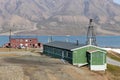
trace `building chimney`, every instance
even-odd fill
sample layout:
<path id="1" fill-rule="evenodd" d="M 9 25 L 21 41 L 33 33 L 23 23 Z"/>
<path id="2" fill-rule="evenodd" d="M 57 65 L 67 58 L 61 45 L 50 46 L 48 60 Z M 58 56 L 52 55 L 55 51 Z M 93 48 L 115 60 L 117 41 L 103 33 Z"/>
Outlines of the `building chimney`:
<path id="1" fill-rule="evenodd" d="M 80 41 L 76 40 L 76 44 L 78 47 L 79 43 L 79 42 Z"/>
<path id="2" fill-rule="evenodd" d="M 93 19 L 90 19 L 90 25 L 93 21 Z"/>

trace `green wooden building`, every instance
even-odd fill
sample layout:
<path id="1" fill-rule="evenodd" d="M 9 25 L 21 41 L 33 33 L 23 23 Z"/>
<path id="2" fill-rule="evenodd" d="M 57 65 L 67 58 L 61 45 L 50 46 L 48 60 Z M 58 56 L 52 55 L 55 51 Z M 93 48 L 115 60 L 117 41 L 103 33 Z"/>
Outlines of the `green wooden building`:
<path id="1" fill-rule="evenodd" d="M 65 42 L 57 41 L 53 41 L 55 42 L 51 42 L 43 45 L 43 53 L 47 55 L 51 55 L 50 56 L 64 59 L 71 63 L 71 64 L 81 66 L 88 64 L 91 64 L 87 62 L 90 60 L 86 59 L 91 57 L 87 57 L 87 55 L 88 51 L 93 50 L 97 50 L 101 51 L 96 53 L 100 54 L 102 54 L 100 53 L 103 52 L 105 52 L 105 50 L 104 50 L 99 47 L 91 45 L 87 45 L 75 43 Z"/>
<path id="2" fill-rule="evenodd" d="M 106 52 L 105 51 L 97 50 L 91 50 L 87 51 L 87 61 L 89 65 L 91 71 L 92 70 L 105 70 L 106 68 L 106 64 L 107 66 L 106 61 Z"/>

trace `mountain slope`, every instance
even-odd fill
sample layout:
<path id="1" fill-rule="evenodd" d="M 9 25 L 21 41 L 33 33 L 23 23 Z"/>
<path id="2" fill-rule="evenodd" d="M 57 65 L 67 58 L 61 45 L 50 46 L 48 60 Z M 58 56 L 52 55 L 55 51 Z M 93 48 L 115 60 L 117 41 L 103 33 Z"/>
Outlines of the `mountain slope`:
<path id="1" fill-rule="evenodd" d="M 20 32 L 16 34 L 29 34 L 48 35 L 85 35 L 87 30 L 86 31 L 88 24 L 90 18 L 93 18 L 95 22 L 95 28 L 98 35 L 119 35 L 120 25 L 119 20 L 120 22 L 120 5 L 114 3 L 113 0 L 100 0 L 102 1 L 96 0 L 0 0 L 0 31 L 1 33 L 8 32 L 10 28 L 12 31 L 16 31 Z"/>

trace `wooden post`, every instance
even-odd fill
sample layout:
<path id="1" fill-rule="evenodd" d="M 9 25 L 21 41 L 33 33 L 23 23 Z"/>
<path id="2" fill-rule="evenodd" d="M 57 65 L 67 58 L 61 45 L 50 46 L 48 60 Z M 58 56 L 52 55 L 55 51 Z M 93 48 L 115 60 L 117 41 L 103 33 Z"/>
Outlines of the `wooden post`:
<path id="1" fill-rule="evenodd" d="M 10 45 L 9 46 L 9 51 L 11 51 L 11 28 L 10 30 L 9 41 Z"/>

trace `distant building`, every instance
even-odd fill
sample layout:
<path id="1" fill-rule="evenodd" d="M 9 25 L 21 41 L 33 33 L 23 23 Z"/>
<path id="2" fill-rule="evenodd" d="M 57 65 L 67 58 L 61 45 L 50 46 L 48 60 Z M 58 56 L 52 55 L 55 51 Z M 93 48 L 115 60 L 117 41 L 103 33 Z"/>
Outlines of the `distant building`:
<path id="1" fill-rule="evenodd" d="M 79 44 L 78 42 L 74 43 L 67 42 L 55 41 L 53 42 L 51 42 L 43 45 L 43 53 L 50 56 L 60 58 L 66 60 L 72 64 L 74 65 L 81 66 L 85 65 L 89 65 L 90 69 L 93 70 L 105 70 L 106 68 L 106 51 L 99 47 L 93 45 L 89 45 Z"/>
<path id="2" fill-rule="evenodd" d="M 20 48 L 38 48 L 42 47 L 42 44 L 38 42 L 38 39 L 36 38 L 11 38 L 9 43 L 5 44 L 5 47 Z"/>

